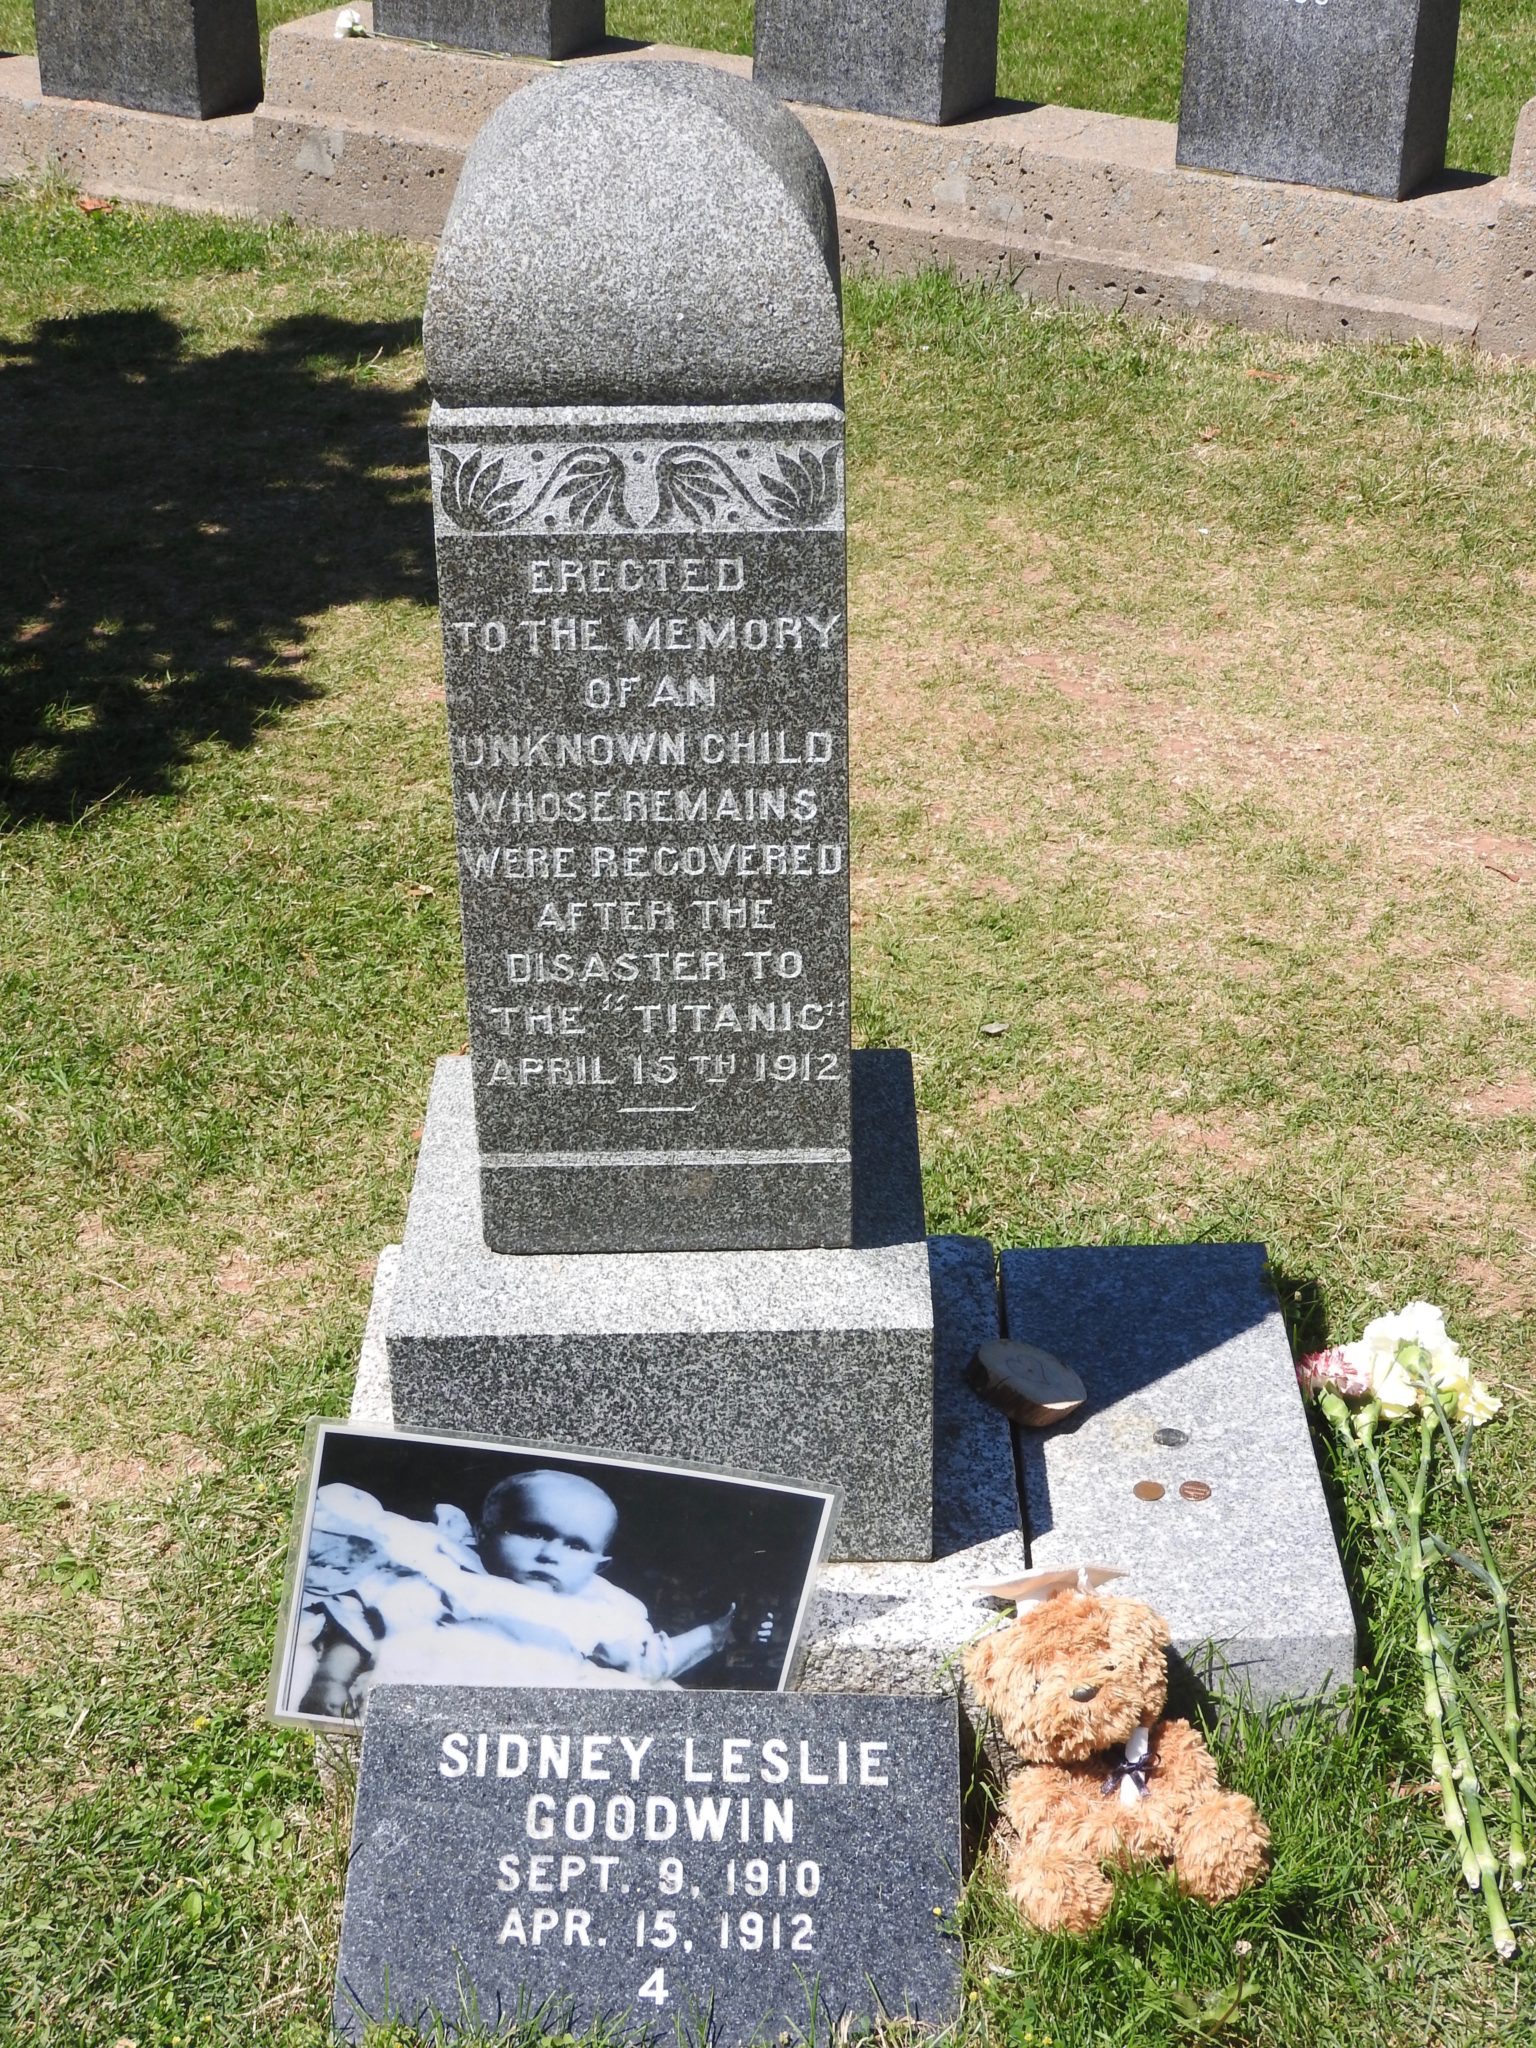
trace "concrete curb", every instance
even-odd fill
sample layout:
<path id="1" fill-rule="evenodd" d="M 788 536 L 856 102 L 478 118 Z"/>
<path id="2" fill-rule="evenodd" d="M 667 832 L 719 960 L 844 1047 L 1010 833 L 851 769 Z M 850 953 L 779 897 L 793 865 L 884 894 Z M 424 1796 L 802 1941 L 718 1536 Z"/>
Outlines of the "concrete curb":
<path id="1" fill-rule="evenodd" d="M 1302 337 L 1463 342 L 1496 354 L 1536 361 L 1536 100 L 1524 109 L 1508 178 L 1448 177 L 1437 189 L 1401 203 L 1177 167 L 1174 124 L 1009 102 L 947 129 L 812 107 L 796 109 L 826 158 L 837 193 L 844 260 L 849 269 L 896 275 L 935 265 L 1008 285 L 1030 299 L 1286 332 Z M 54 169 L 91 192 L 433 241 L 441 227 L 469 141 L 497 104 L 546 69 L 539 63 L 369 37 L 336 41 L 330 11 L 281 26 L 270 39 L 265 101 L 251 114 L 204 123 L 40 96 L 35 59 L 0 58 L 0 176 Z M 639 61 L 681 56 L 746 74 L 749 60 L 654 46 L 574 61 Z"/>

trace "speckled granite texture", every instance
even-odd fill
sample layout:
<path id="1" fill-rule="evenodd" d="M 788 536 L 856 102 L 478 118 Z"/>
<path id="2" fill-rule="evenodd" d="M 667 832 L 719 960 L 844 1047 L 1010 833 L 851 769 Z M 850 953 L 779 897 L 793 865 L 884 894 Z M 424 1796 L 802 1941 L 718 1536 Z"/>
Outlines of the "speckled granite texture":
<path id="1" fill-rule="evenodd" d="M 1356 1658 L 1353 1617 L 1279 1308 L 1265 1274 L 1265 1249 L 1257 1243 L 1005 1251 L 1000 1260 L 1005 1333 L 1053 1351 L 1082 1376 L 1089 1396 L 1085 1408 L 1063 1426 L 1019 1435 L 1032 1565 L 1123 1564 L 1130 1575 L 1113 1589 L 1146 1599 L 1167 1618 L 1177 1646 L 1200 1670 L 1212 1646 L 1216 1690 L 1247 1689 L 1259 1699 L 1321 1692 L 1349 1681 Z M 1136 1486 L 1162 1489 L 1155 1500 L 1137 1497 Z"/>
<path id="2" fill-rule="evenodd" d="M 1177 149 L 1179 165 L 1328 187 L 1391 199 L 1405 198 L 1435 177 L 1444 164 L 1461 0 L 1190 0 Z"/>
<path id="3" fill-rule="evenodd" d="M 39 72 L 43 94 L 207 120 L 253 108 L 262 97 L 262 71 L 256 0 L 111 0 L 111 4 L 87 4 L 87 0 L 35 0 Z"/>
<path id="4" fill-rule="evenodd" d="M 999 0 L 757 0 L 754 19 L 754 80 L 783 99 L 862 111 L 933 124 L 956 121 L 991 103 L 995 97 Z"/>
<path id="5" fill-rule="evenodd" d="M 957 1651 L 972 1635 L 995 1622 L 997 1609 L 973 1594 L 976 1583 L 1016 1576 L 1025 1564 L 1011 1440 L 1006 1421 L 963 1382 L 963 1369 L 977 1345 L 998 1332 L 995 1256 L 984 1240 L 938 1236 L 928 1241 L 929 1276 L 935 1328 L 933 1534 L 932 1563 L 833 1563 L 823 1566 L 806 1628 L 797 1683 L 808 1691 L 958 1693 Z M 389 1428 L 395 1421 L 384 1332 L 399 1265 L 399 1247 L 382 1251 L 351 1411 L 352 1420 Z"/>
<path id="6" fill-rule="evenodd" d="M 846 1495 L 836 1543 L 840 1556 L 924 1558 L 932 1554 L 933 1318 L 909 1059 L 899 1052 L 857 1054 L 854 1065 L 855 1245 L 846 1249 L 505 1256 L 483 1243 L 467 1060 L 438 1063 L 386 1332 L 396 1417 L 400 1424 L 711 1463 L 840 1486 Z"/>
<path id="7" fill-rule="evenodd" d="M 847 1246 L 851 1231 L 848 814 L 842 412 L 819 405 L 741 407 L 434 408 L 431 429 L 438 568 L 484 1232 L 492 1250 L 535 1253 Z"/>
<path id="8" fill-rule="evenodd" d="M 375 34 L 408 38 L 471 50 L 561 59 L 601 41 L 605 31 L 605 0 L 374 0 L 373 25 Z"/>
<path id="9" fill-rule="evenodd" d="M 482 127 L 468 154 L 439 246 L 423 322 L 427 375 L 437 401 L 450 406 L 841 402 L 842 338 L 835 200 L 823 161 L 798 122 L 749 81 L 689 63 L 599 64 L 538 80 L 510 97 Z"/>

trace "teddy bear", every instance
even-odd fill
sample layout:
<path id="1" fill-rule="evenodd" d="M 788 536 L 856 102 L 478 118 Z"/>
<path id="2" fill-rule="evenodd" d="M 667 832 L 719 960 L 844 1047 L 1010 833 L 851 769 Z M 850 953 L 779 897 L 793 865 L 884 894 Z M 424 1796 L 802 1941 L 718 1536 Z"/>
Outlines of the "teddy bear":
<path id="1" fill-rule="evenodd" d="M 1021 1762 L 1005 1793 L 1002 1844 L 1008 1888 L 1025 1918 L 1043 1930 L 1085 1934 L 1108 1912 L 1113 1888 L 1102 1866 L 1149 1860 L 1170 1863 L 1181 1891 L 1210 1903 L 1230 1900 L 1257 1881 L 1267 1867 L 1268 1830 L 1251 1800 L 1219 1786 L 1216 1767 L 1200 1733 L 1186 1721 L 1160 1719 L 1167 1696 L 1169 1631 L 1155 1611 L 1132 1598 L 1068 1589 L 1021 1611 L 1016 1620 L 972 1643 L 964 1663 L 974 1691 Z"/>

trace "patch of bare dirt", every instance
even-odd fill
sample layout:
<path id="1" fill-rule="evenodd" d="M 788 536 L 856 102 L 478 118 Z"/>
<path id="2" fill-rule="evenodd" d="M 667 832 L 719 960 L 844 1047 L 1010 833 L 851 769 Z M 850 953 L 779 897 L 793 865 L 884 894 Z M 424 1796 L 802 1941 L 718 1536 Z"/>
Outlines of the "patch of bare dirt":
<path id="1" fill-rule="evenodd" d="M 67 1498 L 74 1509 L 87 1510 L 98 1505 L 142 1499 L 166 1500 L 191 1477 L 219 1472 L 222 1466 L 188 1438 L 172 1434 L 158 1441 L 153 1459 L 141 1455 L 107 1456 L 62 1449 L 28 1466 L 23 1480 L 28 1491 Z"/>
<path id="2" fill-rule="evenodd" d="M 1455 1269 L 1456 1278 L 1472 1290 L 1474 1297 L 1474 1313 L 1484 1318 L 1529 1312 L 1536 1305 L 1529 1274 L 1522 1282 L 1509 1267 L 1487 1258 L 1468 1258 L 1460 1261 Z"/>
<path id="3" fill-rule="evenodd" d="M 1231 1121 L 1214 1116 L 1182 1116 L 1160 1111 L 1149 1118 L 1147 1130 L 1156 1139 L 1171 1141 L 1182 1153 L 1209 1157 L 1243 1171 L 1255 1170 L 1264 1163 L 1265 1154 L 1248 1141 L 1254 1135 Z"/>
<path id="4" fill-rule="evenodd" d="M 1522 1073 L 1502 1083 L 1488 1085 L 1462 1100 L 1457 1106 L 1464 1114 L 1477 1118 L 1494 1118 L 1532 1114 L 1536 1109 L 1536 1079 Z"/>

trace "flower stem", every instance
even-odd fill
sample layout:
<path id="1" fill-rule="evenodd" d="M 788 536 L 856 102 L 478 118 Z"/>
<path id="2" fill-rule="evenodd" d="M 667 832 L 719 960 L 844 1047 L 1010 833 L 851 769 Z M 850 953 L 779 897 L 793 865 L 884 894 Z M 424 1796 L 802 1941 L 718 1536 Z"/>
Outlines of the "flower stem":
<path id="1" fill-rule="evenodd" d="M 1498 1887 L 1498 1867 L 1489 1845 L 1482 1812 L 1481 1789 L 1457 1692 L 1453 1666 L 1437 1641 L 1429 1610 L 1427 1579 L 1428 1565 L 1422 1525 L 1438 1421 L 1431 1409 L 1421 1412 L 1419 1457 L 1416 1475 L 1406 1501 L 1404 1560 L 1414 1604 L 1415 1638 L 1423 1682 L 1425 1711 L 1431 1730 L 1432 1763 L 1441 1794 L 1443 1815 L 1458 1849 L 1467 1886 L 1481 1892 L 1495 1952 L 1503 1959 L 1515 1955 L 1516 1943 Z M 1447 1732 L 1456 1753 L 1454 1767 L 1446 1743 Z"/>
<path id="2" fill-rule="evenodd" d="M 1466 1515 L 1473 1532 L 1486 1583 L 1495 1607 L 1502 1665 L 1504 1719 L 1502 1748 L 1508 1752 L 1510 1775 L 1510 1801 L 1508 1867 L 1514 1889 L 1522 1889 L 1527 1862 L 1521 1780 L 1521 1743 L 1523 1728 L 1508 1595 L 1472 1485 L 1470 1466 L 1471 1427 L 1458 1441 L 1438 1389 L 1431 1382 L 1426 1385 L 1426 1398 L 1452 1455 L 1453 1468 Z"/>

